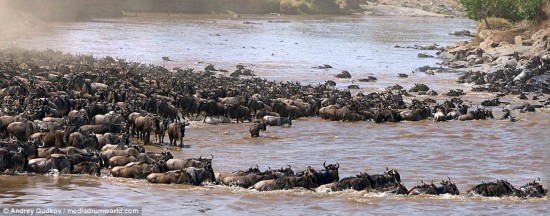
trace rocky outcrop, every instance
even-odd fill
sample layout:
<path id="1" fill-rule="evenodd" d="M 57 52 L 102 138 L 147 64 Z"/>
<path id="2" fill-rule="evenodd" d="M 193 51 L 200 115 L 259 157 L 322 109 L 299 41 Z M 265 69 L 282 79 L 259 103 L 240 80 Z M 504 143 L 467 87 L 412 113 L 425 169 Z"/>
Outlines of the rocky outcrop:
<path id="1" fill-rule="evenodd" d="M 484 91 L 518 95 L 530 92 L 545 93 L 550 93 L 550 29 L 545 28 L 536 32 L 530 36 L 526 36 L 525 29 L 516 29 L 509 31 L 483 30 L 479 33 L 478 38 L 481 42 L 479 46 L 475 46 L 468 44 L 452 48 L 440 54 L 440 57 L 444 60 L 443 64 L 456 70 L 466 71 L 463 75 L 459 77 L 458 82 L 475 84 L 474 91 Z"/>

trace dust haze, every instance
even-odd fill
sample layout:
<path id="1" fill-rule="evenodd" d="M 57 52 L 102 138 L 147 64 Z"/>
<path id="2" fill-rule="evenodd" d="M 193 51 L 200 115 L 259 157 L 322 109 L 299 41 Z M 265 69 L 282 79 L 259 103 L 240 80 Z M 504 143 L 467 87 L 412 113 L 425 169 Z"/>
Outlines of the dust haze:
<path id="1" fill-rule="evenodd" d="M 10 43 L 14 40 L 20 37 L 24 37 L 32 32 L 33 29 L 39 27 L 43 26 L 43 23 L 39 20 L 33 17 L 33 15 L 29 13 L 16 10 L 10 7 L 6 0 L 0 0 L 0 26 L 3 26 L 0 29 L 0 47 Z"/>

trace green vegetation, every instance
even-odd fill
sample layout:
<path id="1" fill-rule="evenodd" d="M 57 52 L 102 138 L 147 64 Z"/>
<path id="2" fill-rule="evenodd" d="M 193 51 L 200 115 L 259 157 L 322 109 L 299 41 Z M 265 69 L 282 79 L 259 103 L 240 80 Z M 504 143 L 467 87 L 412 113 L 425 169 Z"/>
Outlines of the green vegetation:
<path id="1" fill-rule="evenodd" d="M 503 18 L 512 22 L 515 22 L 523 20 L 532 20 L 540 18 L 543 16 L 542 7 L 545 0 L 460 0 L 460 3 L 466 8 L 466 16 L 472 19 L 479 20 L 485 20 L 487 27 L 493 27 L 487 21 L 487 17 L 496 17 Z"/>

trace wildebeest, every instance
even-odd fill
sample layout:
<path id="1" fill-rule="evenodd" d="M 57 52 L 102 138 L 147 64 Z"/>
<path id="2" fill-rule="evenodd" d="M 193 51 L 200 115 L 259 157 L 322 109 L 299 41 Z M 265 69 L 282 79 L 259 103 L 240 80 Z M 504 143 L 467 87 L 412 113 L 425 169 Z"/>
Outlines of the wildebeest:
<path id="1" fill-rule="evenodd" d="M 120 125 L 127 121 L 121 115 L 111 111 L 111 112 L 108 113 L 104 115 L 99 114 L 94 116 L 91 120 L 91 124 L 97 125 L 110 124 L 116 124 Z"/>
<path id="2" fill-rule="evenodd" d="M 401 182 L 400 178 L 400 174 L 394 169 L 389 170 L 387 167 L 386 170 L 383 174 L 374 174 L 370 175 L 370 176 L 373 181 L 373 188 L 381 188 L 385 187 L 386 184 L 395 183 L 399 183 Z"/>
<path id="3" fill-rule="evenodd" d="M 142 179 L 146 178 L 149 174 L 154 173 L 159 173 L 163 172 L 161 169 L 161 165 L 157 164 L 158 163 L 153 164 L 149 164 L 141 162 L 142 163 L 131 163 L 124 166 L 118 166 L 111 169 L 111 173 L 113 177 L 131 178 L 138 179 Z"/>
<path id="4" fill-rule="evenodd" d="M 168 125 L 168 129 L 167 130 L 169 138 L 170 146 L 174 146 L 183 147 L 184 143 L 185 129 L 185 127 L 190 124 L 188 122 L 182 123 L 184 122 L 176 122 Z M 180 144 L 178 146 L 178 139 Z"/>
<path id="5" fill-rule="evenodd" d="M 99 176 L 101 175 L 101 167 L 98 163 L 92 162 L 84 162 L 74 165 L 74 169 L 72 172 L 72 174 L 86 174 L 90 175 Z"/>
<path id="6" fill-rule="evenodd" d="M 229 118 L 230 119 L 235 118 L 238 124 L 240 119 L 241 123 L 244 123 L 244 119 L 249 120 L 247 121 L 251 122 L 251 113 L 248 107 L 236 104 L 226 104 L 224 105 L 225 111 L 225 116 Z"/>
<path id="7" fill-rule="evenodd" d="M 194 117 L 198 117 L 199 114 L 204 113 L 204 117 L 203 122 L 207 121 L 206 120 L 206 117 L 211 116 L 209 117 L 215 116 L 224 115 L 225 111 L 224 105 L 223 104 L 218 102 L 213 99 L 208 99 L 210 100 L 200 100 L 197 109 L 196 116 Z"/>
<path id="8" fill-rule="evenodd" d="M 10 173 L 14 173 L 18 171 L 26 171 L 28 166 L 28 161 L 27 156 L 23 148 L 22 147 L 18 147 L 17 149 L 12 150 L 4 148 L 0 148 L 0 172 L 4 172 L 9 171 Z"/>
<path id="9" fill-rule="evenodd" d="M 547 195 L 548 193 L 548 189 L 543 187 L 543 186 L 540 181 L 540 177 L 537 181 L 529 182 L 525 185 L 520 187 L 519 190 L 522 197 L 527 198 L 532 197 L 541 198 Z"/>
<path id="10" fill-rule="evenodd" d="M 35 126 L 33 122 L 29 121 L 26 121 L 22 122 L 13 122 L 8 125 L 6 129 L 10 137 L 16 138 L 18 140 L 23 141 L 27 141 L 30 136 L 37 131 Z"/>
<path id="11" fill-rule="evenodd" d="M 181 159 L 170 159 L 166 161 L 166 163 L 168 170 L 179 170 L 191 167 L 199 168 L 203 168 L 206 170 L 205 177 L 204 177 L 206 181 L 215 182 L 216 182 L 216 177 L 215 177 L 212 165 L 213 156 L 212 154 L 210 159 L 208 158 L 202 158 L 202 154 L 199 158 L 190 158 L 185 160 Z"/>
<path id="12" fill-rule="evenodd" d="M 101 149 L 98 142 L 96 135 L 93 133 L 88 134 L 84 134 L 79 132 L 73 132 L 69 137 L 68 147 L 69 146 L 71 146 L 82 149 L 95 150 L 99 150 Z"/>
<path id="13" fill-rule="evenodd" d="M 165 118 L 161 120 L 160 119 L 159 124 L 156 139 L 157 143 L 159 143 L 159 144 L 164 142 L 164 138 L 167 130 L 168 128 L 169 120 Z"/>
<path id="14" fill-rule="evenodd" d="M 125 150 L 108 150 L 104 152 L 101 153 L 101 157 L 103 161 L 103 165 L 107 167 L 107 166 L 111 165 L 109 163 L 109 159 L 115 156 L 133 156 L 137 158 L 138 157 L 140 153 L 137 149 L 133 148 L 129 148 Z"/>
<path id="15" fill-rule="evenodd" d="M 124 166 L 132 162 L 138 162 L 138 158 L 136 156 L 128 155 L 124 155 L 122 156 L 114 156 L 110 158 L 109 159 L 107 164 L 106 167 L 110 167 L 113 168 L 117 166 Z"/>
<path id="16" fill-rule="evenodd" d="M 263 121 L 258 121 L 260 122 L 255 122 L 251 125 L 249 130 L 251 135 L 251 137 L 259 137 L 260 135 L 260 130 L 265 131 L 266 131 L 266 127 L 267 123 Z"/>
<path id="17" fill-rule="evenodd" d="M 270 116 L 268 114 L 268 116 L 264 116 L 263 119 L 269 126 L 281 126 L 286 124 L 290 126 L 292 125 L 292 119 L 289 117 Z"/>
<path id="18" fill-rule="evenodd" d="M 187 171 L 183 170 L 173 170 L 163 173 L 153 173 L 149 174 L 146 178 L 148 182 L 152 183 L 173 184 L 189 184 L 192 182 L 192 178 L 190 174 Z"/>
<path id="19" fill-rule="evenodd" d="M 337 182 L 328 184 L 322 185 L 316 190 L 318 191 L 324 191 L 328 189 L 330 189 L 330 191 L 338 191 L 350 189 L 360 191 L 373 188 L 373 181 L 367 173 L 362 173 L 355 175 L 357 176 L 347 177 L 342 179 Z"/>
<path id="20" fill-rule="evenodd" d="M 78 131 L 82 133 L 92 133 L 92 132 L 97 134 L 114 133 L 124 133 L 127 131 L 125 126 L 123 125 L 114 124 L 108 123 L 104 123 L 106 124 L 98 125 L 84 125 L 80 127 Z"/>
<path id="21" fill-rule="evenodd" d="M 302 187 L 308 189 L 314 188 L 318 186 L 314 181 L 314 174 L 309 168 L 301 175 L 296 176 L 292 175 L 286 176 L 282 176 L 276 179 L 263 180 L 258 182 L 249 188 L 254 189 L 260 191 L 285 190 L 291 189 L 297 187 Z"/>
<path id="22" fill-rule="evenodd" d="M 308 169 L 313 173 L 313 180 L 316 185 L 322 185 L 330 183 L 338 182 L 339 180 L 339 175 L 338 173 L 339 165 L 338 163 L 334 164 L 329 164 L 327 167 L 326 162 L 326 160 L 323 164 L 324 170 L 322 170 L 318 172 L 312 169 Z"/>
<path id="23" fill-rule="evenodd" d="M 469 190 L 468 189 L 468 194 L 471 195 L 478 195 L 490 197 L 514 196 L 515 196 L 522 193 L 520 193 L 519 189 L 516 188 L 506 180 L 497 180 L 496 184 L 495 182 L 483 183 L 475 186 Z"/>
<path id="24" fill-rule="evenodd" d="M 253 185 L 260 181 L 265 180 L 272 179 L 275 177 L 268 175 L 263 175 L 251 173 L 252 174 L 242 175 L 230 175 L 221 177 L 218 181 L 220 184 L 228 186 L 235 186 L 239 187 L 248 188 Z"/>
<path id="25" fill-rule="evenodd" d="M 173 121 L 179 121 L 180 119 L 179 115 L 178 117 L 178 112 L 177 108 L 173 105 L 165 101 L 163 101 L 159 104 L 158 105 L 157 112 L 161 118 L 171 119 Z"/>
<path id="26" fill-rule="evenodd" d="M 134 125 L 139 139 L 143 140 L 146 144 L 150 142 L 150 137 L 151 133 L 155 133 L 158 131 L 159 121 L 158 117 L 152 116 L 153 115 L 149 115 L 145 116 L 140 116 L 135 119 Z"/>
<path id="27" fill-rule="evenodd" d="M 48 158 L 37 158 L 29 160 L 28 165 L 28 171 L 36 173 L 45 174 L 50 172 L 50 170 L 56 170 L 61 173 L 65 173 L 69 174 L 74 172 L 74 164 L 64 155 L 57 154 L 53 154 Z"/>
<path id="28" fill-rule="evenodd" d="M 436 186 L 432 180 L 431 184 L 427 184 L 422 181 L 422 185 L 418 185 L 410 189 L 408 192 L 409 195 L 418 195 L 423 194 L 438 195 L 445 194 L 458 195 L 460 194 L 458 189 L 454 183 L 450 179 L 447 181 L 442 180 L 440 183 L 440 186 Z"/>

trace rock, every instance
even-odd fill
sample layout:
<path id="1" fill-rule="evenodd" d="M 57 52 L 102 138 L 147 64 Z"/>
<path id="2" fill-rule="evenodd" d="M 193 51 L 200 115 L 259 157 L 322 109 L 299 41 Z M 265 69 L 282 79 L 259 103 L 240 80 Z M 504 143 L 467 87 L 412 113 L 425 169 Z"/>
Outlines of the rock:
<path id="1" fill-rule="evenodd" d="M 514 44 L 521 46 L 523 45 L 523 39 L 522 37 L 518 35 L 519 36 L 515 36 L 514 40 Z"/>
<path id="2" fill-rule="evenodd" d="M 390 90 L 401 90 L 404 88 L 398 84 L 396 84 L 394 85 L 389 87 Z"/>
<path id="3" fill-rule="evenodd" d="M 467 36 L 473 37 L 473 36 L 470 31 L 466 30 L 461 30 L 463 31 L 454 31 L 449 33 L 449 35 L 460 36 L 462 37 Z"/>
<path id="4" fill-rule="evenodd" d="M 469 62 L 465 61 L 454 61 L 454 63 L 453 61 L 449 67 L 452 68 L 464 68 L 468 66 L 469 64 Z"/>
<path id="5" fill-rule="evenodd" d="M 350 85 L 349 84 L 348 89 L 359 89 L 361 88 L 357 85 Z"/>
<path id="6" fill-rule="evenodd" d="M 351 78 L 351 75 L 348 71 L 344 70 L 339 74 L 335 75 L 335 77 L 340 78 Z"/>
<path id="7" fill-rule="evenodd" d="M 326 82 L 325 80 L 325 85 L 332 86 L 336 86 L 336 82 L 335 82 L 331 80 L 327 80 Z"/>
<path id="8" fill-rule="evenodd" d="M 334 68 L 332 66 L 327 64 L 323 64 L 322 66 L 313 67 L 313 68 L 322 69 L 327 69 Z"/>
<path id="9" fill-rule="evenodd" d="M 425 65 L 427 66 L 423 66 L 416 69 L 415 71 L 420 72 L 426 72 L 428 70 L 432 69 L 432 67 L 430 66 Z"/>
<path id="10" fill-rule="evenodd" d="M 237 65 L 236 68 L 237 68 L 234 72 L 230 74 L 231 77 L 248 76 L 255 76 L 254 72 L 252 70 L 248 69 L 247 69 L 242 65 Z"/>
<path id="11" fill-rule="evenodd" d="M 403 78 L 408 78 L 408 75 L 403 73 L 398 73 L 398 77 Z"/>
<path id="12" fill-rule="evenodd" d="M 426 91 L 430 90 L 428 86 L 424 84 L 415 84 L 415 86 L 410 89 L 409 92 L 416 92 L 423 91 L 427 92 Z"/>
<path id="13" fill-rule="evenodd" d="M 363 78 L 357 80 L 360 82 L 372 82 L 377 80 L 377 78 L 373 76 L 368 76 L 368 78 Z"/>
<path id="14" fill-rule="evenodd" d="M 463 95 L 467 94 L 463 92 L 464 91 L 460 89 L 454 90 L 451 89 L 446 95 L 452 97 L 458 97 L 462 95 Z"/>
<path id="15" fill-rule="evenodd" d="M 422 53 L 420 53 L 416 56 L 419 58 L 434 58 L 434 56 Z"/>
<path id="16" fill-rule="evenodd" d="M 533 70 L 529 69 L 523 69 L 522 72 L 515 77 L 514 78 L 513 80 L 516 81 L 524 81 L 532 77 L 533 75 Z"/>
<path id="17" fill-rule="evenodd" d="M 507 66 L 512 68 L 516 68 L 518 64 L 516 60 L 515 59 L 511 59 L 509 60 L 504 64 Z"/>
<path id="18" fill-rule="evenodd" d="M 425 93 L 428 95 L 432 96 L 436 96 L 439 94 L 437 92 L 433 90 L 430 90 Z"/>
<path id="19" fill-rule="evenodd" d="M 215 66 L 211 64 L 210 64 L 208 64 L 205 68 L 204 70 L 207 71 L 219 71 L 213 67 Z"/>

